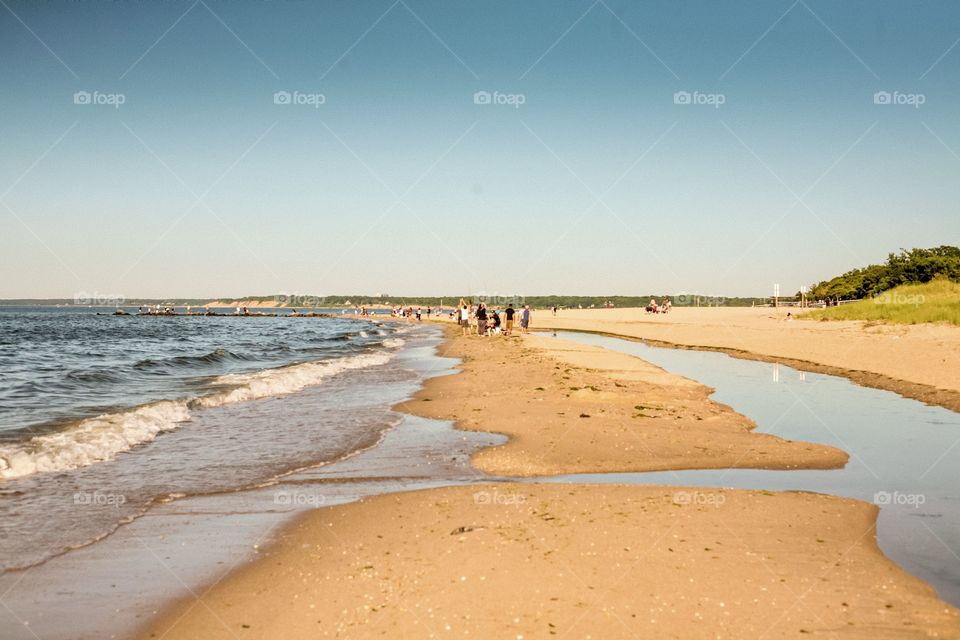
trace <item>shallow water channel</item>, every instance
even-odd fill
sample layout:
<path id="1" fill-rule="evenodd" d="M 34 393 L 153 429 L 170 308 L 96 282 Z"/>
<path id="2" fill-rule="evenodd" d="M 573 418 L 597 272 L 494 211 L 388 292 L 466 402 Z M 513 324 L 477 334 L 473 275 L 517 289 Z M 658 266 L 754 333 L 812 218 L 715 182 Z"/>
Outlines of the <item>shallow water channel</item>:
<path id="1" fill-rule="evenodd" d="M 660 484 L 713 487 L 811 491 L 855 498 L 879 505 L 878 542 L 883 551 L 907 571 L 931 583 L 943 599 L 960 606 L 960 414 L 903 397 L 892 392 L 859 386 L 842 377 L 805 372 L 779 364 L 739 359 L 717 352 L 655 347 L 636 341 L 578 332 L 557 332 L 557 337 L 634 355 L 676 374 L 692 379 L 716 389 L 711 398 L 726 404 L 757 422 L 757 430 L 789 439 L 816 442 L 838 447 L 851 455 L 845 468 L 836 470 L 771 471 L 739 469 L 562 476 L 549 481 L 570 482 Z"/>

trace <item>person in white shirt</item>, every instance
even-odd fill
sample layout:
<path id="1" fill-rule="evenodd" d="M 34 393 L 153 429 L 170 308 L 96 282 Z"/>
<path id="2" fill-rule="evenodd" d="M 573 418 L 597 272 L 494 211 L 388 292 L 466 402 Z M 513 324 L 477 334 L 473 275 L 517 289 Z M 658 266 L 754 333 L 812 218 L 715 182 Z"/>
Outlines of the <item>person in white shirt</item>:
<path id="1" fill-rule="evenodd" d="M 470 310 L 465 301 L 461 298 L 459 306 L 459 323 L 462 328 L 462 333 L 465 337 L 469 329 L 470 323 Z"/>

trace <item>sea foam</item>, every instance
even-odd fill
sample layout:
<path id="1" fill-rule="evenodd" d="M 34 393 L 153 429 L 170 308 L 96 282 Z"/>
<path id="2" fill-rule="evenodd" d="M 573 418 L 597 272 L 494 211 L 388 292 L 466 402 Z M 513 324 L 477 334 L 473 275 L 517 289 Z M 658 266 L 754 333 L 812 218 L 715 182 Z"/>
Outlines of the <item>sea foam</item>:
<path id="1" fill-rule="evenodd" d="M 384 364 L 392 358 L 392 353 L 380 351 L 332 360 L 311 362 L 241 374 L 227 374 L 214 379 L 213 384 L 229 388 L 190 401 L 190 407 L 215 407 L 231 403 L 241 402 L 297 392 L 309 386 L 321 383 L 325 379 L 344 371 Z"/>
<path id="2" fill-rule="evenodd" d="M 37 436 L 22 444 L 0 446 L 0 478 L 17 478 L 35 473 L 68 470 L 112 459 L 116 453 L 127 450 L 141 443 L 152 440 L 161 432 L 174 429 L 180 424 L 190 419 L 190 413 L 184 401 L 162 401 L 141 406 L 131 410 L 103 415 L 82 420 L 74 426 L 59 432 Z"/>
<path id="3" fill-rule="evenodd" d="M 122 411 L 85 419 L 59 432 L 35 436 L 26 442 L 0 446 L 0 478 L 16 478 L 43 472 L 65 471 L 111 460 L 118 454 L 155 439 L 158 434 L 176 429 L 179 425 L 191 419 L 190 409 L 203 409 L 294 393 L 344 371 L 385 364 L 393 357 L 395 351 L 382 350 L 336 359 L 303 363 L 248 373 L 223 375 L 213 380 L 214 391 L 207 395 L 183 400 L 165 400 Z M 396 349 L 404 343 L 402 339 L 384 341 L 385 348 Z"/>

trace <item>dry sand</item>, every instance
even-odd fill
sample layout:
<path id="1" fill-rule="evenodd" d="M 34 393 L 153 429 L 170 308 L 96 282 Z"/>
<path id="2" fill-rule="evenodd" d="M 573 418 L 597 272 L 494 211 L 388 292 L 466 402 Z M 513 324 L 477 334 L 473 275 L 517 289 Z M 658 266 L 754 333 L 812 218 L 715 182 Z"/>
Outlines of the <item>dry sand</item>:
<path id="1" fill-rule="evenodd" d="M 876 507 L 862 502 L 818 494 L 635 486 L 500 483 L 390 495 L 312 512 L 288 527 L 258 560 L 165 613 L 144 632 L 143 638 L 406 638 L 437 637 L 516 638 L 758 638 L 763 637 L 960 638 L 960 612 L 940 600 L 928 585 L 902 571 L 879 551 L 875 541 Z M 546 338 L 511 339 L 470 337 L 448 340 L 445 354 L 464 357 L 463 373 L 431 380 L 419 395 L 401 407 L 422 415 L 455 416 L 460 427 L 510 433 L 512 442 L 477 454 L 475 464 L 493 473 L 524 475 L 565 472 L 732 466 L 796 467 L 842 465 L 846 455 L 834 449 L 752 433 L 749 420 L 707 398 L 708 389 L 631 357 Z"/>
<path id="2" fill-rule="evenodd" d="M 801 369 L 848 377 L 860 384 L 894 391 L 908 397 L 960 411 L 960 328 L 947 325 L 901 325 L 845 321 L 785 320 L 787 312 L 798 314 L 797 308 L 722 308 L 674 308 L 669 314 L 648 314 L 642 309 L 574 309 L 561 311 L 556 317 L 546 310 L 534 312 L 533 324 L 535 328 L 571 329 L 607 333 L 688 347 L 721 350 L 736 356 L 777 361 Z"/>

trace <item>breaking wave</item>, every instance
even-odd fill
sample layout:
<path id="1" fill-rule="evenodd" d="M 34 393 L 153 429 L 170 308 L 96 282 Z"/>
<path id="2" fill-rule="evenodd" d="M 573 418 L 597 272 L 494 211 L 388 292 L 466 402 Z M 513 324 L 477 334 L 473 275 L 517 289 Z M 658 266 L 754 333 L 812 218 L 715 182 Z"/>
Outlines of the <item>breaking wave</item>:
<path id="1" fill-rule="evenodd" d="M 248 373 L 222 375 L 212 381 L 214 390 L 207 395 L 179 400 L 164 400 L 121 411 L 84 419 L 58 432 L 38 435 L 24 442 L 0 446 L 0 478 L 16 478 L 38 473 L 64 471 L 112 460 L 117 454 L 153 440 L 161 433 L 172 430 L 191 419 L 190 410 L 215 407 L 293 393 L 317 384 L 341 372 L 386 364 L 405 341 L 398 339 L 387 339 L 382 345 L 388 349 L 334 359 L 302 363 Z M 231 356 L 215 352 L 204 357 L 220 358 Z"/>

